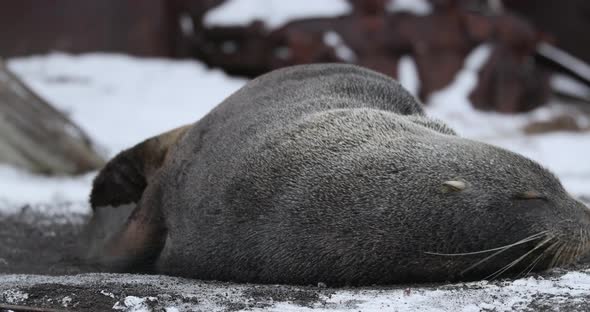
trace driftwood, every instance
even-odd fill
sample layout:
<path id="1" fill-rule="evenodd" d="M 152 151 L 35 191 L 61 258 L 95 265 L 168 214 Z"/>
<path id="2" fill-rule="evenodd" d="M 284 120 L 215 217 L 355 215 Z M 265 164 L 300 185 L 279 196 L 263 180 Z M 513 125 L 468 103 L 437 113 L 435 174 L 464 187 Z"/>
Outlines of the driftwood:
<path id="1" fill-rule="evenodd" d="M 78 174 L 97 169 L 104 164 L 104 160 L 95 150 L 88 136 L 68 118 L 36 94 L 19 80 L 0 60 L 0 162 L 7 163 L 38 173 L 49 174 Z"/>

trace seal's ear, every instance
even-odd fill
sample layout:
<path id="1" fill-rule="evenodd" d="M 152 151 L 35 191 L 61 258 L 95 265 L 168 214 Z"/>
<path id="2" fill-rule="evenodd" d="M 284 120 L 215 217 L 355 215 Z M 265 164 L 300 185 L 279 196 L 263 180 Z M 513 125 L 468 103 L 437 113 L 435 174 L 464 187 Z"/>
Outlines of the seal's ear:
<path id="1" fill-rule="evenodd" d="M 442 189 L 443 193 L 459 192 L 460 191 L 464 190 L 467 186 L 465 182 L 457 180 L 448 180 L 450 181 L 445 181 L 442 185 Z"/>
<path id="2" fill-rule="evenodd" d="M 137 203 L 139 200 L 150 179 L 163 163 L 170 149 L 186 132 L 189 126 L 183 126 L 144 141 L 129 149 L 123 151 L 107 163 L 94 180 L 92 191 L 90 195 L 90 202 L 93 209 L 97 207 L 108 206 L 114 207 L 126 204 Z"/>

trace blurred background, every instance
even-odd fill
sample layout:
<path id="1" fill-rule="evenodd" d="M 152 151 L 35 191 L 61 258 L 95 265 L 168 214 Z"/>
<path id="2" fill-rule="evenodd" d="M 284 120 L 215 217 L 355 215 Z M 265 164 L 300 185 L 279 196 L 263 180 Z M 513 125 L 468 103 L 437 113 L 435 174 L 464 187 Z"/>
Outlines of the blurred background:
<path id="1" fill-rule="evenodd" d="M 148 137 L 199 119 L 218 103 L 253 77 L 284 66 L 322 62 L 342 62 L 365 66 L 397 79 L 425 104 L 428 114 L 447 122 L 463 136 L 501 146 L 535 159 L 558 175 L 568 190 L 581 199 L 590 198 L 590 39 L 586 33 L 590 26 L 590 0 L 323 0 L 86 0 L 0 1 L 0 202 L 0 211 L 17 212 L 26 207 L 43 207 L 48 210 L 63 209 L 85 213 L 89 211 L 86 203 L 92 178 L 108 158 Z"/>

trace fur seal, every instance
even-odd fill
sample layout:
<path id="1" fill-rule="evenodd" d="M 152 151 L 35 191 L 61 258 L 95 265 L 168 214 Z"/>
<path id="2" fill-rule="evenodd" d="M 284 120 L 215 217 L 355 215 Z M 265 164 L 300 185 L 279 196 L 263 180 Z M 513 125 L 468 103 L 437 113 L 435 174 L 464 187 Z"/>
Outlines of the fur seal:
<path id="1" fill-rule="evenodd" d="M 95 179 L 90 201 L 95 213 L 87 228 L 86 258 L 113 271 L 142 271 L 204 279 L 243 282 L 301 284 L 362 285 L 483 279 L 544 269 L 573 262 L 590 249 L 590 209 L 567 194 L 557 178 L 540 165 L 524 157 L 497 147 L 460 137 L 444 123 L 426 117 L 420 104 L 392 78 L 352 65 L 318 64 L 291 67 L 268 73 L 248 83 L 197 122 L 140 143 L 112 159 Z"/>

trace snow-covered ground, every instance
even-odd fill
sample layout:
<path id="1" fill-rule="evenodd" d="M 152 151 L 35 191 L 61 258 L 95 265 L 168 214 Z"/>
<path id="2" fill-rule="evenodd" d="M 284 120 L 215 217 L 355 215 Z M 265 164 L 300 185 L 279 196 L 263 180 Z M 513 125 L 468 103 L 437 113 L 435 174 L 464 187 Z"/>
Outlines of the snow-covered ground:
<path id="1" fill-rule="evenodd" d="M 299 311 L 313 309 L 328 311 L 376 311 L 384 309 L 394 311 L 474 311 L 489 310 L 506 311 L 516 308 L 569 307 L 574 311 L 590 302 L 590 270 L 579 270 L 551 277 L 529 278 L 508 282 L 478 283 L 405 288 L 353 289 L 314 289 L 311 301 L 300 301 L 298 296 L 308 294 L 309 288 L 208 283 L 155 276 L 147 277 L 128 275 L 83 275 L 65 278 L 36 276 L 0 275 L 0 301 L 31 304 L 23 287 L 51 283 L 72 291 L 93 290 L 109 300 L 108 304 L 121 310 L 144 311 L 154 308 L 171 311 L 175 309 L 232 310 L 248 309 L 278 311 Z M 211 70 L 194 61 L 174 61 L 158 59 L 143 59 L 111 54 L 90 54 L 79 56 L 53 54 L 9 60 L 9 66 L 35 90 L 57 107 L 66 112 L 97 142 L 106 156 L 111 157 L 123 149 L 160 132 L 198 120 L 219 102 L 246 82 L 242 79 L 231 78 L 218 70 Z M 576 195 L 590 195 L 590 132 L 557 132 L 532 136 L 523 134 L 522 128 L 532 121 L 543 121 L 564 113 L 576 116 L 583 123 L 590 124 L 587 117 L 573 108 L 555 103 L 526 114 L 512 116 L 474 111 L 466 97 L 475 84 L 477 70 L 489 53 L 487 46 L 481 46 L 470 55 L 463 70 L 452 84 L 429 99 L 427 111 L 431 116 L 444 120 L 464 136 L 502 146 L 535 159 L 556 173 L 569 191 Z M 52 207 L 60 207 L 60 214 L 71 212 L 88 213 L 87 199 L 94 173 L 78 177 L 47 177 L 34 175 L 11 167 L 0 166 L 0 212 L 12 214 L 26 204 L 45 213 L 53 214 Z M 404 58 L 400 67 L 400 81 L 415 93 L 419 84 L 412 58 Z M 82 298 L 66 294 L 50 300 L 62 300 L 65 307 Z M 135 292 L 122 286 L 134 283 L 145 287 Z M 108 291 L 117 287 L 123 287 L 115 296 Z M 279 298 L 267 293 L 277 292 L 288 295 Z M 110 285 L 102 290 L 96 283 L 104 283 Z M 263 292 L 252 292 L 252 288 L 263 289 Z"/>
<path id="2" fill-rule="evenodd" d="M 280 312 L 311 311 L 335 312 L 380 311 L 412 312 L 433 311 L 437 312 L 520 311 L 587 311 L 590 303 L 590 269 L 580 272 L 560 272 L 551 277 L 543 278 L 530 277 L 513 281 L 486 281 L 422 287 L 400 286 L 385 288 L 354 288 L 338 289 L 276 285 L 262 285 L 207 282 L 164 276 L 145 276 L 125 274 L 85 274 L 72 277 L 29 276 L 17 275 L 7 276 L 0 286 L 0 300 L 12 304 L 31 304 L 35 306 L 47 305 L 52 300 L 50 306 L 80 310 L 103 311 L 109 309 L 124 311 L 273 311 Z M 53 288 L 53 296 L 30 296 L 31 292 L 39 293 L 39 285 Z"/>

